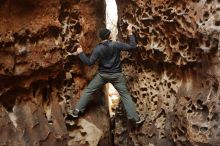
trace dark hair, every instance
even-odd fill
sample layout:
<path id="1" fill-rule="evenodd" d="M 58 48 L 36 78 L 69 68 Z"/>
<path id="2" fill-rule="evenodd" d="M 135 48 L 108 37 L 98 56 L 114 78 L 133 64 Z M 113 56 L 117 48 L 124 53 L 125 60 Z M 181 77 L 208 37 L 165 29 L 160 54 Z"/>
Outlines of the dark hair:
<path id="1" fill-rule="evenodd" d="M 109 29 L 105 28 L 104 28 L 100 30 L 99 33 L 99 37 L 103 40 L 108 39 L 111 32 Z"/>

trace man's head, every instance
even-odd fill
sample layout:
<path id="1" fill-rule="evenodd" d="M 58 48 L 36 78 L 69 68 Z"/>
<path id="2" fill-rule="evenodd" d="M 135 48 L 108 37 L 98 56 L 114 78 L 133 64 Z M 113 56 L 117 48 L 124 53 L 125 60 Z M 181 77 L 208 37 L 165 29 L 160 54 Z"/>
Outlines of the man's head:
<path id="1" fill-rule="evenodd" d="M 111 31 L 109 29 L 105 28 L 104 28 L 100 30 L 99 33 L 99 37 L 103 40 L 109 39 L 110 37 Z"/>

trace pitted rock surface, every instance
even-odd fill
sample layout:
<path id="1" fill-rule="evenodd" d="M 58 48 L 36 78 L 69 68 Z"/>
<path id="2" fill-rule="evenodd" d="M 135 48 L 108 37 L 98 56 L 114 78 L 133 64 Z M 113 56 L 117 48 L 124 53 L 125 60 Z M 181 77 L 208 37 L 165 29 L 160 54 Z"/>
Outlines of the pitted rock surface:
<path id="1" fill-rule="evenodd" d="M 219 37 L 220 28 L 218 24 L 220 14 L 219 11 L 219 1 L 159 1 L 153 0 L 149 1 L 145 0 L 130 1 L 118 0 L 119 14 L 119 26 L 121 39 L 126 39 L 126 27 L 128 22 L 134 24 L 134 31 L 138 45 L 135 51 L 128 53 L 124 53 L 122 57 L 123 63 L 123 71 L 127 80 L 129 90 L 133 97 L 137 107 L 138 113 L 147 119 L 142 126 L 138 128 L 132 127 L 127 121 L 126 117 L 120 112 L 124 113 L 123 106 L 120 106 L 116 115 L 114 137 L 115 144 L 121 146 L 127 145 L 131 146 L 150 145 L 160 146 L 164 145 L 168 145 L 172 146 L 177 145 L 183 146 L 187 145 L 211 145 L 213 146 L 220 145 L 219 124 L 220 123 L 219 114 L 219 67 Z"/>
<path id="2" fill-rule="evenodd" d="M 58 146 L 75 145 L 79 146 L 81 144 L 90 146 L 111 144 L 110 137 L 108 107 L 96 102 L 94 107 L 89 108 L 87 112 L 83 117 L 84 120 L 80 122 L 66 119 L 67 115 L 73 108 L 78 100 L 83 88 L 87 85 L 95 73 L 97 67 L 88 67 L 81 62 L 73 53 L 80 42 L 87 54 L 89 54 L 94 46 L 99 41 L 96 32 L 97 29 L 104 25 L 104 6 L 103 2 L 99 0 L 91 1 L 53 0 L 39 0 L 35 1 L 27 0 L 4 0 L 0 2 L 0 111 L 0 126 L 1 130 L 0 135 L 0 146 Z M 98 137 L 94 137 L 91 130 L 96 130 Z M 76 133 L 81 133 L 80 144 Z M 88 125 L 94 128 L 89 131 Z M 96 5 L 101 5 L 97 9 Z M 80 129 L 74 127 L 81 127 Z"/>
<path id="3" fill-rule="evenodd" d="M 84 65 L 73 53 L 80 43 L 88 55 L 98 41 L 97 30 L 104 25 L 104 6 L 103 1 L 99 0 L 90 1 L 86 0 L 77 1 L 71 0 L 38 0 L 34 1 L 28 0 L 0 0 L 0 136 L 0 145 L 21 146 L 30 146 L 49 145 L 53 146 L 112 145 L 110 134 L 111 130 L 109 124 L 110 120 L 107 105 L 99 106 L 107 101 L 100 92 L 97 93 L 83 118 L 78 121 L 67 120 L 66 118 L 78 101 L 83 89 L 92 78 L 98 66 L 90 67 Z M 116 111 L 115 123 L 113 132 L 115 145 L 122 146 L 197 146 L 220 146 L 220 101 L 220 90 L 219 85 L 220 79 L 219 60 L 220 0 L 194 0 L 190 1 L 178 0 L 159 0 L 117 0 L 119 12 L 119 25 L 120 39 L 125 39 L 127 22 L 134 24 L 134 31 L 138 45 L 136 51 L 122 54 L 123 71 L 127 80 L 129 90 L 135 101 L 138 113 L 147 119 L 143 125 L 137 128 L 132 126 L 125 116 L 125 112 L 121 104 Z"/>

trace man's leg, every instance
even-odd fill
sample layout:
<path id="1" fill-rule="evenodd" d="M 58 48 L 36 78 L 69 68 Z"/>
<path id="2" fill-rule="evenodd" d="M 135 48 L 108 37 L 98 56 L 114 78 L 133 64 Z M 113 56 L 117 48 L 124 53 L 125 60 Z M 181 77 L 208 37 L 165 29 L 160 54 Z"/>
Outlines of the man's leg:
<path id="1" fill-rule="evenodd" d="M 140 120 L 140 119 L 136 111 L 135 105 L 127 89 L 126 83 L 124 77 L 122 73 L 118 73 L 114 76 L 117 76 L 115 80 L 111 81 L 111 82 L 117 91 L 118 91 L 125 108 L 127 113 L 128 119 L 132 119 L 136 121 L 136 122 Z"/>
<path id="2" fill-rule="evenodd" d="M 81 96 L 79 101 L 76 107 L 76 111 L 77 110 L 81 112 L 85 112 L 83 111 L 87 108 L 86 107 L 90 100 L 92 94 L 103 86 L 105 83 L 104 79 L 99 75 L 99 73 L 96 74 L 96 75 L 89 84 L 84 90 L 82 96 Z"/>

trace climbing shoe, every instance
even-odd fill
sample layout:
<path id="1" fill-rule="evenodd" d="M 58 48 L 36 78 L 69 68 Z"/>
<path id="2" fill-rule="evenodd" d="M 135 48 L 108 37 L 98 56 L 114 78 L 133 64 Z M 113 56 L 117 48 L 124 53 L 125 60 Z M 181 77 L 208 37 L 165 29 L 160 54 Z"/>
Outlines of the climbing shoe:
<path id="1" fill-rule="evenodd" d="M 134 123 L 138 126 L 142 125 L 144 123 L 145 119 L 146 118 L 139 118 L 139 120 L 138 120 Z"/>
<path id="2" fill-rule="evenodd" d="M 79 117 L 79 115 L 80 111 L 77 109 L 76 109 L 71 113 L 68 114 L 73 118 L 75 118 L 75 119 Z"/>

